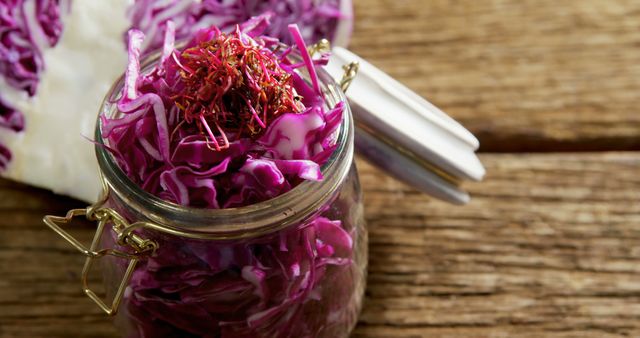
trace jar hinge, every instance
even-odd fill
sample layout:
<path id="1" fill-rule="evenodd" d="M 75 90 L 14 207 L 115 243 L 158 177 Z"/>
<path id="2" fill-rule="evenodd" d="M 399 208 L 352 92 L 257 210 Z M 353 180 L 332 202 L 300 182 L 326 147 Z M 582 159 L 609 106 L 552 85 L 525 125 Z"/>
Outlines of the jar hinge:
<path id="1" fill-rule="evenodd" d="M 150 255 L 159 247 L 155 241 L 143 238 L 128 229 L 140 227 L 137 223 L 130 224 L 113 209 L 104 207 L 109 191 L 105 183 L 102 197 L 99 202 L 84 209 L 71 209 L 64 217 L 48 215 L 43 218 L 44 223 L 80 251 L 86 258 L 81 277 L 82 288 L 85 294 L 90 298 L 105 312 L 109 315 L 115 315 L 122 299 L 126 288 L 139 261 Z M 129 260 L 129 263 L 111 304 L 107 305 L 88 285 L 88 276 L 94 261 L 108 255 Z M 91 244 L 88 248 L 61 227 L 70 223 L 77 217 L 85 217 L 88 221 L 97 222 L 96 231 Z M 111 224 L 111 228 L 117 236 L 117 242 L 121 247 L 131 248 L 131 252 L 124 251 L 112 248 L 100 249 L 100 242 L 107 224 Z"/>
<path id="2" fill-rule="evenodd" d="M 359 62 L 355 61 L 348 64 L 342 66 L 344 73 L 339 82 L 340 87 L 342 91 L 346 93 L 353 80 L 355 79 L 359 70 Z M 326 53 L 331 51 L 331 46 L 330 42 L 326 39 L 322 39 L 314 44 L 309 46 L 308 49 L 309 54 L 312 56 L 317 53 Z"/>

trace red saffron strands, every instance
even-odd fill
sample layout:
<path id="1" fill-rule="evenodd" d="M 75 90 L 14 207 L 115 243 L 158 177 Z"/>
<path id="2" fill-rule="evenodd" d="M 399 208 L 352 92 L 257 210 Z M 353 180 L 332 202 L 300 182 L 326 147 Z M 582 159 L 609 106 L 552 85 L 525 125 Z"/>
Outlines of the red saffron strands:
<path id="1" fill-rule="evenodd" d="M 173 59 L 179 68 L 183 86 L 172 98 L 183 113 L 184 121 L 188 124 L 195 123 L 200 131 L 217 151 L 228 148 L 230 138 L 257 137 L 278 114 L 290 112 L 300 113 L 297 96 L 293 88 L 291 75 L 280 67 L 278 57 L 267 48 L 244 42 L 240 32 L 226 34 L 218 32 L 211 40 L 185 50 L 179 56 L 173 55 Z"/>

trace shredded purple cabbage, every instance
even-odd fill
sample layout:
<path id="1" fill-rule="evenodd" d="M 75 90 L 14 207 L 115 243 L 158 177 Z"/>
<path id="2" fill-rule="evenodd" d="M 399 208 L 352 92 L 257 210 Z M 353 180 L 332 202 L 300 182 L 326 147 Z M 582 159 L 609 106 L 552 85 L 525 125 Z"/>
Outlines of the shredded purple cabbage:
<path id="1" fill-rule="evenodd" d="M 240 207 L 270 199 L 287 191 L 303 180 L 322 180 L 321 167 L 335 147 L 334 137 L 342 119 L 344 104 L 340 103 L 330 110 L 324 109 L 322 96 L 303 81 L 285 56 L 290 50 L 280 50 L 280 56 L 270 51 L 275 42 L 270 38 L 258 37 L 267 25 L 261 24 L 250 26 L 239 34 L 251 44 L 257 44 L 279 59 L 282 68 L 289 71 L 295 90 L 300 96 L 301 111 L 281 113 L 264 131 L 249 138 L 229 135 L 227 149 L 214 150 L 211 138 L 194 123 L 187 123 L 181 110 L 173 100 L 184 84 L 181 78 L 182 66 L 172 45 L 175 37 L 167 33 L 164 52 L 155 68 L 146 74 L 141 74 L 139 59 L 144 36 L 140 31 L 130 30 L 129 59 L 122 96 L 117 105 L 122 115 L 118 118 L 102 117 L 102 134 L 123 170 L 131 180 L 147 191 L 168 201 L 187 206 L 214 208 Z M 215 29 L 205 29 L 195 34 L 195 38 L 187 47 L 196 45 L 222 33 Z M 260 17 L 248 23 L 266 23 L 266 17 Z M 318 86 L 316 78 L 312 81 Z"/>
<path id="2" fill-rule="evenodd" d="M 168 201 L 191 207 L 218 208 L 241 207 L 274 198 L 288 191 L 304 180 L 323 180 L 321 168 L 336 147 L 336 135 L 343 118 L 344 102 L 327 109 L 313 67 L 324 62 L 326 54 L 316 61 L 305 55 L 306 62 L 292 63 L 288 57 L 296 47 L 278 47 L 277 40 L 262 35 L 268 26 L 268 15 L 251 19 L 223 37 L 237 38 L 248 46 L 255 46 L 278 62 L 280 68 L 267 70 L 272 74 L 284 69 L 290 76 L 299 111 L 282 112 L 255 134 L 227 133 L 226 147 L 215 150 L 211 136 L 217 137 L 215 145 L 225 145 L 222 134 L 209 136 L 202 128 L 196 128 L 198 119 L 188 120 L 187 107 L 178 107 L 176 99 L 185 89 L 188 76 L 195 71 L 186 65 L 192 52 L 185 51 L 221 37 L 221 32 L 215 26 L 198 31 L 183 50 L 174 49 L 174 24 L 168 23 L 159 60 L 151 69 L 141 71 L 139 62 L 145 35 L 136 29 L 129 32 L 129 61 L 120 98 L 116 103 L 121 115 L 114 117 L 101 116 L 101 130 L 107 146 L 126 175 L 143 189 Z M 348 203 L 343 211 L 330 203 L 308 220 L 281 231 L 258 238 L 225 242 L 192 240 L 149 233 L 160 246 L 152 257 L 140 263 L 127 289 L 124 312 L 128 319 L 128 337 L 334 337 L 345 332 L 356 322 L 361 272 L 354 261 L 357 226 L 352 219 L 333 220 L 320 215 L 330 208 L 341 215 L 349 215 Z M 297 67 L 307 67 L 312 78 L 311 86 L 298 74 Z M 300 53 L 307 53 L 296 27 L 291 27 Z M 197 95 L 213 95 L 220 89 L 203 86 Z M 224 95 L 239 89 L 225 84 L 226 79 L 219 79 Z M 251 89 L 254 78 L 246 73 L 242 81 Z M 207 119 L 220 118 L 206 114 Z"/>
<path id="3" fill-rule="evenodd" d="M 323 38 L 332 40 L 335 36 L 338 22 L 342 20 L 350 20 L 350 13 L 341 12 L 341 4 L 351 6 L 350 0 L 259 0 L 255 1 L 241 0 L 205 0 L 201 1 L 187 0 L 170 0 L 166 1 L 148 0 L 136 0 L 129 11 L 132 27 L 145 33 L 147 37 L 143 50 L 151 50 L 161 46 L 166 28 L 166 22 L 170 20 L 174 22 L 176 27 L 176 37 L 179 39 L 193 35 L 197 30 L 214 25 L 225 31 L 233 30 L 235 25 L 246 21 L 250 18 L 270 11 L 273 15 L 273 21 L 266 30 L 265 34 L 279 39 L 290 45 L 293 41 L 287 30 L 287 25 L 295 23 L 302 27 L 302 33 L 306 43 L 314 43 Z"/>
<path id="4" fill-rule="evenodd" d="M 357 287 L 362 276 L 354 262 L 354 232 L 347 232 L 341 221 L 332 221 L 324 217 L 315 217 L 309 222 L 263 238 L 245 241 L 213 244 L 206 241 L 186 240 L 165 237 L 159 240 L 159 251 L 135 271 L 128 287 L 125 312 L 134 327 L 127 337 L 219 337 L 228 338 L 251 337 L 336 337 L 346 332 L 355 322 L 357 315 Z"/>

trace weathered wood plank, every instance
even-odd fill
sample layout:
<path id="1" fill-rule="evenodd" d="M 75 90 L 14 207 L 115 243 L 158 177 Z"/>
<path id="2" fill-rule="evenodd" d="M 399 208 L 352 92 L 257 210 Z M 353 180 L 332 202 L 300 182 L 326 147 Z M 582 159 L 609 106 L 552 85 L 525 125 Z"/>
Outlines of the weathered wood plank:
<path id="1" fill-rule="evenodd" d="M 485 182 L 468 186 L 475 197 L 469 206 L 461 208 L 445 206 L 400 186 L 377 171 L 364 167 L 362 178 L 366 188 L 377 182 L 378 188 L 368 189 L 367 214 L 372 235 L 369 298 L 356 336 L 391 337 L 447 337 L 512 336 L 535 337 L 545 336 L 574 337 L 636 336 L 640 334 L 640 297 L 640 215 L 640 180 L 637 175 L 640 164 L 640 153 L 614 153 L 610 154 L 558 155 L 492 155 L 482 157 L 490 172 Z"/>
<path id="2" fill-rule="evenodd" d="M 468 185 L 475 199 L 468 207 L 453 207 L 431 200 L 361 162 L 361 171 L 371 235 L 371 261 L 366 303 L 355 337 L 640 337 L 640 177 L 640 153 L 585 154 L 505 155 L 483 155 L 489 173 L 486 182 Z M 640 149 L 640 115 L 637 111 L 640 82 L 640 32 L 640 2 L 629 0 L 561 2 L 547 0 L 413 1 L 365 0 L 355 2 L 358 19 L 352 49 L 380 66 L 463 122 L 480 137 L 485 151 L 516 151 Z M 81 203 L 0 179 L 0 337 L 116 337 L 115 330 L 94 304 L 80 292 L 79 276 L 83 259 L 40 223 L 43 213 L 61 214 Z M 87 242 L 91 236 L 91 227 L 81 227 L 73 233 Z M 99 278 L 92 278 L 92 285 L 99 285 Z"/>
<path id="3" fill-rule="evenodd" d="M 640 85 L 640 2 L 632 0 L 589 1 L 521 0 L 436 0 L 424 1 L 368 0 L 355 2 L 357 19 L 351 49 L 368 59 L 458 119 L 481 139 L 482 151 L 532 151 L 623 150 L 640 149 L 640 114 L 638 110 Z"/>
<path id="4" fill-rule="evenodd" d="M 359 162 L 372 244 L 366 304 L 354 337 L 615 337 L 640 336 L 640 206 L 640 153 L 587 153 L 583 154 L 562 154 L 482 155 L 488 170 L 486 182 L 468 185 L 475 199 L 466 207 L 450 206 L 431 199 L 394 180 L 363 162 Z M 47 212 L 63 213 L 65 208 L 78 207 L 78 203 L 32 188 L 1 182 L 0 201 L 32 206 L 24 209 L 0 208 L 0 333 L 1 337 L 115 337 L 115 331 L 93 303 L 80 292 L 79 275 L 83 259 L 40 223 L 41 215 Z M 86 241 L 91 237 L 91 227 L 81 227 L 75 233 Z M 101 283 L 95 277 L 93 285 Z"/>

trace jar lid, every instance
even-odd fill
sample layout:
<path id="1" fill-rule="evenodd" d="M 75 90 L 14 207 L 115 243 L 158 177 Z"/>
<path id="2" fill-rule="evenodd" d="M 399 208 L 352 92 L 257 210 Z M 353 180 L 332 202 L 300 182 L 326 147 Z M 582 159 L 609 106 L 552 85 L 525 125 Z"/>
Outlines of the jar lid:
<path id="1" fill-rule="evenodd" d="M 326 70 L 336 79 L 340 79 L 345 71 L 344 66 L 355 61 L 359 64 L 358 75 L 352 80 L 346 93 L 354 116 L 356 128 L 355 145 L 357 151 L 375 165 L 386 171 L 391 175 L 432 196 L 456 204 L 466 204 L 469 200 L 469 195 L 459 186 L 464 180 L 481 181 L 486 171 L 475 153 L 479 146 L 479 142 L 469 131 L 438 108 L 357 55 L 343 48 L 334 47 L 331 58 Z"/>

